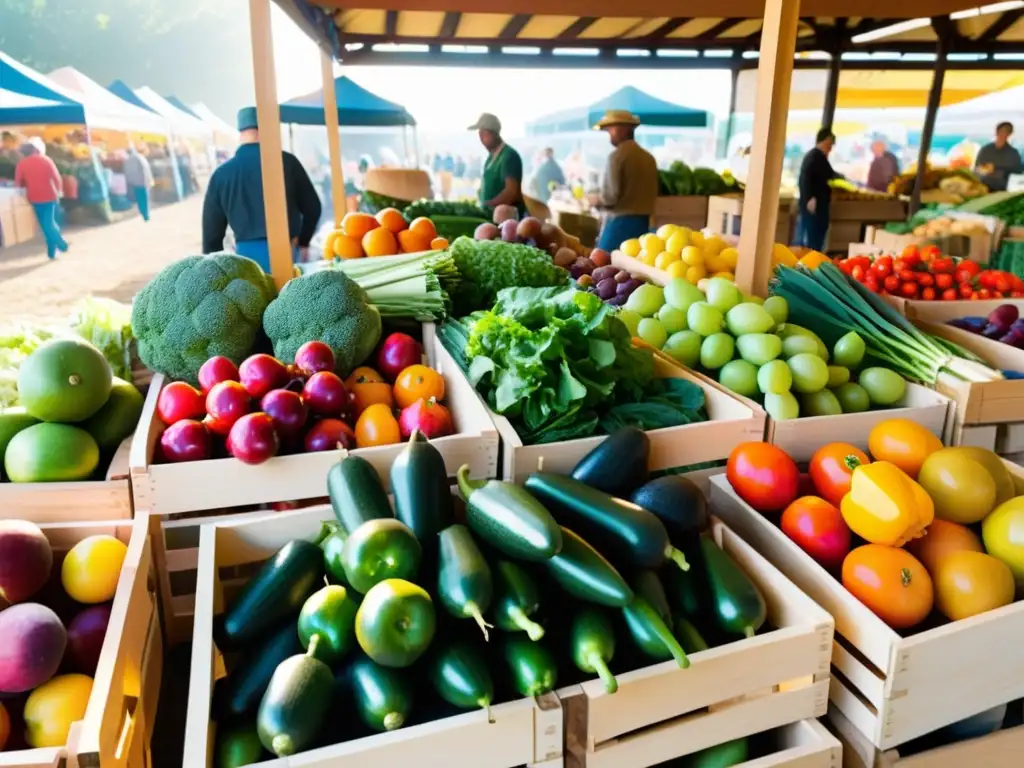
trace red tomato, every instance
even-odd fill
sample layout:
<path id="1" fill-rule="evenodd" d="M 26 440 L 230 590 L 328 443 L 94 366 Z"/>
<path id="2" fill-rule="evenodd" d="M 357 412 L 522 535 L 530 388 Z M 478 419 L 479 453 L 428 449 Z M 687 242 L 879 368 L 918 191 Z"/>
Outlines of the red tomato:
<path id="1" fill-rule="evenodd" d="M 864 280 L 864 284 L 866 288 L 873 292 L 878 292 L 880 287 L 878 278 L 875 274 L 869 273 Z"/>
<path id="2" fill-rule="evenodd" d="M 898 291 L 900 283 L 898 276 L 891 274 L 884 279 L 884 287 L 887 292 L 894 293 Z"/>
<path id="3" fill-rule="evenodd" d="M 974 293 L 973 289 L 969 283 L 964 282 L 960 284 L 959 289 L 959 295 L 961 299 L 970 299 Z"/>
<path id="4" fill-rule="evenodd" d="M 916 273 L 916 279 L 919 285 L 927 287 L 934 285 L 935 281 L 934 276 L 928 273 L 924 272 L 924 273 Z"/>
<path id="5" fill-rule="evenodd" d="M 832 504 L 838 506 L 845 494 L 849 492 L 853 471 L 856 467 L 870 463 L 868 455 L 851 443 L 835 442 L 823 446 L 814 453 L 809 464 L 809 473 L 817 494 Z"/>
<path id="6" fill-rule="evenodd" d="M 851 271 L 851 275 L 853 279 L 859 282 L 864 282 L 865 276 L 865 269 L 862 265 L 858 264 L 853 267 Z"/>
<path id="7" fill-rule="evenodd" d="M 910 269 L 904 269 L 899 271 L 898 275 L 901 281 L 906 282 L 916 282 L 916 277 L 917 273 Z"/>
<path id="8" fill-rule="evenodd" d="M 981 267 L 975 262 L 963 259 L 958 262 L 958 270 L 965 271 L 973 277 L 978 275 L 981 271 Z"/>
<path id="9" fill-rule="evenodd" d="M 958 299 L 958 295 L 956 289 L 952 288 L 948 288 L 942 292 L 942 300 L 947 301 L 953 301 Z"/>
<path id="10" fill-rule="evenodd" d="M 940 290 L 945 290 L 951 288 L 954 282 L 952 275 L 943 273 L 935 274 L 935 287 Z"/>
<path id="11" fill-rule="evenodd" d="M 936 292 L 934 288 L 930 287 L 925 287 L 921 292 L 921 299 L 930 301 L 936 299 Z"/>
<path id="12" fill-rule="evenodd" d="M 977 291 L 977 298 L 982 299 L 987 299 L 991 298 L 991 292 L 988 288 L 984 288 Z"/>
<path id="13" fill-rule="evenodd" d="M 916 298 L 918 294 L 918 287 L 916 283 L 904 282 L 900 288 L 900 295 L 907 298 Z"/>
<path id="14" fill-rule="evenodd" d="M 955 269 L 955 262 L 950 258 L 937 258 L 931 262 L 930 268 L 933 274 L 952 274 Z"/>
<path id="15" fill-rule="evenodd" d="M 762 512 L 776 512 L 785 509 L 796 497 L 799 484 L 799 471 L 793 459 L 781 449 L 773 445 L 761 442 L 745 442 L 737 445 L 730 454 L 727 464 L 727 478 L 740 497 L 754 508 Z"/>
<path id="16" fill-rule="evenodd" d="M 838 571 L 851 547 L 851 532 L 838 509 L 827 501 L 815 496 L 806 496 L 797 499 L 786 508 L 781 517 L 780 525 L 783 532 L 822 566 L 829 570 Z"/>

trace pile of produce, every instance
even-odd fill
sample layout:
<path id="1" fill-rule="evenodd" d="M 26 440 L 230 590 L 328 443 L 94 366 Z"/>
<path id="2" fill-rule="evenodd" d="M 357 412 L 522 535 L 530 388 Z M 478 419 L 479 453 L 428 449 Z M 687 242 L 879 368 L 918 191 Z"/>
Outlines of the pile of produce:
<path id="1" fill-rule="evenodd" d="M 918 424 L 907 419 L 893 419 L 877 424 L 868 437 L 868 454 L 848 443 L 831 443 L 820 448 L 811 459 L 808 476 L 801 476 L 795 462 L 778 447 L 758 442 L 738 445 L 728 459 L 727 478 L 738 495 L 757 511 L 778 520 L 781 530 L 892 629 L 912 632 L 975 616 L 1011 603 L 1024 583 L 1024 544 L 1013 533 L 1024 525 L 1024 496 L 1017 496 L 1014 480 L 1003 461 L 993 452 L 977 447 L 944 448 L 939 438 Z"/>
<path id="2" fill-rule="evenodd" d="M 1024 240 L 1018 240 L 1004 239 L 999 251 L 989 266 L 994 269 L 1009 273 L 1017 277 L 1024 277 Z"/>
<path id="3" fill-rule="evenodd" d="M 1015 227 L 1024 226 L 1024 192 L 996 192 L 978 198 L 960 206 L 957 210 L 996 217 L 1006 222 L 1008 226 Z"/>
<path id="4" fill-rule="evenodd" d="M 834 202 L 857 202 L 891 200 L 895 199 L 895 195 L 876 191 L 855 185 L 845 179 L 833 179 L 828 183 L 832 190 L 830 199 Z"/>
<path id="5" fill-rule="evenodd" d="M 519 221 L 517 208 L 509 205 L 500 205 L 495 208 L 492 222 L 481 222 L 471 234 L 477 240 L 500 240 L 507 243 L 516 243 L 528 245 L 546 251 L 554 260 L 556 265 L 567 268 L 577 259 L 587 255 L 587 249 L 577 237 L 567 234 L 556 224 L 528 216 Z"/>
<path id="6" fill-rule="evenodd" d="M 242 660 L 217 684 L 212 715 L 218 721 L 216 754 L 236 756 L 244 764 L 417 724 L 473 709 L 493 722 L 492 705 L 549 692 L 562 685 L 600 678 L 609 694 L 617 690 L 616 674 L 674 659 L 681 669 L 690 665 L 686 654 L 749 637 L 766 625 L 766 602 L 755 584 L 706 533 L 709 518 L 699 489 L 682 476 L 648 481 L 649 442 L 642 432 L 627 429 L 606 439 L 574 469 L 571 477 L 542 473 L 531 475 L 523 487 L 495 480 L 473 480 L 464 466 L 458 473 L 459 492 L 465 501 L 464 524 L 457 523 L 443 460 L 430 443 L 414 437 L 390 470 L 394 510 L 373 467 L 358 457 L 346 457 L 328 473 L 328 488 L 335 516 L 315 542 L 291 540 L 263 565 L 219 620 L 215 638 L 221 651 L 243 650 Z M 357 714 L 339 719 L 329 713 L 339 711 Z"/>
<path id="7" fill-rule="evenodd" d="M 970 170 L 950 168 L 937 168 L 929 166 L 924 170 L 922 190 L 941 190 L 949 196 L 949 201 L 961 203 L 966 199 L 986 195 L 989 190 Z M 907 169 L 890 183 L 888 191 L 891 196 L 912 196 L 917 174 L 916 165 Z"/>
<path id="8" fill-rule="evenodd" d="M 948 325 L 993 339 L 1020 349 L 1024 349 L 1024 317 L 1020 316 L 1018 305 L 1013 304 L 1003 304 L 991 311 L 987 317 L 969 316 L 948 321 Z"/>
<path id="9" fill-rule="evenodd" d="M 9 519 L 0 521 L 0 685 L 0 752 L 16 750 L 66 746 L 71 725 L 84 717 L 111 613 L 111 605 L 128 548 L 121 540 L 105 534 L 83 538 L 68 551 L 58 568 L 54 568 L 55 555 L 45 534 L 31 522 Z M 13 721 L 25 727 L 11 727 Z"/>
<path id="10" fill-rule="evenodd" d="M 738 258 L 738 251 L 716 235 L 705 236 L 702 232 L 666 223 L 655 233 L 624 241 L 618 249 L 625 255 L 639 260 L 644 264 L 663 270 L 670 278 L 682 277 L 694 284 L 709 275 L 734 279 L 734 271 Z"/>
<path id="11" fill-rule="evenodd" d="M 255 354 L 237 366 L 226 357 L 212 357 L 199 369 L 200 390 L 183 381 L 170 382 L 159 394 L 156 414 L 166 428 L 161 435 L 158 461 L 184 462 L 231 456 L 249 464 L 260 464 L 279 454 L 361 448 L 396 444 L 416 430 L 432 439 L 453 433 L 451 414 L 443 404 L 446 384 L 441 374 L 422 364 L 422 346 L 405 333 L 393 333 L 385 339 L 376 356 L 377 369 L 357 366 L 344 381 L 336 372 L 338 362 L 331 346 L 321 341 L 304 342 L 293 355 L 295 363 L 287 364 L 267 354 Z"/>
<path id="12" fill-rule="evenodd" d="M 411 204 L 402 211 L 405 218 L 410 221 L 423 217 L 429 218 L 433 222 L 439 236 L 452 240 L 460 236 L 471 236 L 480 224 L 491 220 L 492 212 L 471 201 L 451 201 L 423 199 Z"/>
<path id="13" fill-rule="evenodd" d="M 838 261 L 837 266 L 845 274 L 873 293 L 923 301 L 941 300 L 948 301 L 974 299 L 1024 298 L 1024 281 L 1010 272 L 983 268 L 973 261 L 943 255 L 934 245 L 917 246 L 911 244 L 898 257 L 889 254 L 878 256 L 858 255 Z"/>
<path id="14" fill-rule="evenodd" d="M 568 287 L 541 289 L 522 288 L 502 290 L 492 310 L 446 321 L 439 329 L 438 336 L 494 412 L 508 417 L 524 444 L 546 443 L 587 437 L 629 424 L 647 430 L 707 420 L 703 392 L 696 384 L 681 378 L 656 379 L 651 350 L 633 347 L 631 330 L 615 315 L 615 310 L 593 294 Z"/>
<path id="15" fill-rule="evenodd" d="M 103 476 L 111 458 L 123 440 L 134 432 L 143 407 L 143 397 L 131 383 L 114 376 L 110 365 L 97 348 L 80 338 L 56 337 L 39 345 L 22 362 L 17 373 L 17 389 L 20 405 L 0 410 L 0 478 L 15 483 L 82 481 Z"/>
<path id="16" fill-rule="evenodd" d="M 416 253 L 447 248 L 448 242 L 444 237 L 439 237 L 435 224 L 430 218 L 421 217 L 408 221 L 399 209 L 385 208 L 373 215 L 360 212 L 347 213 L 338 228 L 328 233 L 323 246 L 323 259 L 354 259 L 368 257 L 390 256 L 401 253 Z"/>
<path id="17" fill-rule="evenodd" d="M 937 216 L 924 223 L 917 226 L 911 231 L 914 236 L 929 239 L 934 239 L 953 236 L 986 236 L 990 234 L 984 222 L 976 220 L 952 218 L 948 216 Z"/>
<path id="18" fill-rule="evenodd" d="M 613 306 L 623 306 L 631 294 L 647 281 L 641 276 L 631 274 L 625 270 L 610 264 L 611 256 L 605 250 L 594 248 L 588 256 L 578 259 L 570 268 L 570 273 L 576 280 L 576 287 L 596 295 Z"/>
<path id="19" fill-rule="evenodd" d="M 701 167 L 691 169 L 682 161 L 675 161 L 666 169 L 659 169 L 659 194 L 663 196 L 707 196 L 724 194 L 737 189 L 736 180 L 727 172 L 721 175 L 712 169 Z"/>
<path id="20" fill-rule="evenodd" d="M 401 211 L 411 205 L 412 201 L 404 200 L 373 192 L 369 190 L 365 190 L 360 193 L 360 211 L 371 215 L 375 215 L 382 210 L 389 208 L 395 209 Z"/>

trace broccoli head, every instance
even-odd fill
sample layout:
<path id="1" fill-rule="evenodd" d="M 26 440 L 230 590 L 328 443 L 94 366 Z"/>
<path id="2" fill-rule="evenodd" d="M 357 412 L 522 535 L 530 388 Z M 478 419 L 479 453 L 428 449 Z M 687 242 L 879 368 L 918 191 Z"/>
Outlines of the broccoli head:
<path id="1" fill-rule="evenodd" d="M 137 295 L 133 303 L 131 325 L 137 341 L 139 357 L 147 368 L 197 385 L 199 368 L 210 357 L 220 355 L 239 363 L 250 354 L 260 331 L 263 312 L 276 294 L 273 282 L 254 261 L 235 254 L 216 253 L 204 256 L 189 256 L 171 264 L 156 275 Z"/>
<path id="2" fill-rule="evenodd" d="M 299 347 L 305 342 L 319 340 L 330 346 L 336 356 L 336 371 L 344 377 L 371 355 L 381 336 L 381 319 L 378 310 L 369 303 L 366 292 L 356 282 L 338 270 L 319 270 L 289 281 L 275 300 L 270 303 L 264 315 L 264 330 L 273 344 L 274 354 L 281 362 L 292 363 Z"/>

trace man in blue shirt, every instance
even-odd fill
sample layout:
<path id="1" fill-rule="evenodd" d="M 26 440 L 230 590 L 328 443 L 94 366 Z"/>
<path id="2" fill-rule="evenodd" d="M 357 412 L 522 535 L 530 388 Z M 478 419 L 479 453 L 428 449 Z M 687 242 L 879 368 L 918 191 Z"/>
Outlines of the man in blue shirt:
<path id="1" fill-rule="evenodd" d="M 203 208 L 203 253 L 222 251 L 227 226 L 234 232 L 237 253 L 256 261 L 266 272 L 270 272 L 269 250 L 267 240 L 258 127 L 255 108 L 247 107 L 238 112 L 239 146 L 234 156 L 215 170 L 209 182 Z M 321 204 L 311 180 L 297 158 L 289 152 L 283 152 L 285 191 L 289 230 L 293 246 L 298 246 L 298 253 L 293 252 L 293 258 L 305 259 L 309 244 L 315 232 L 321 213 Z"/>

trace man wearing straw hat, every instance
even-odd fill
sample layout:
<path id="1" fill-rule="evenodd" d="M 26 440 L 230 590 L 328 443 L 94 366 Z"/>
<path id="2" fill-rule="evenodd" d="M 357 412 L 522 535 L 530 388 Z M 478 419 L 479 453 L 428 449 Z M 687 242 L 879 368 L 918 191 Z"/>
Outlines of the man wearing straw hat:
<path id="1" fill-rule="evenodd" d="M 607 130 L 613 149 L 607 160 L 598 207 L 606 213 L 598 244 L 600 248 L 609 251 L 618 248 L 623 241 L 641 236 L 649 231 L 658 191 L 658 173 L 655 158 L 635 141 L 635 130 L 640 124 L 639 118 L 626 110 L 609 110 L 595 126 L 595 130 Z"/>

